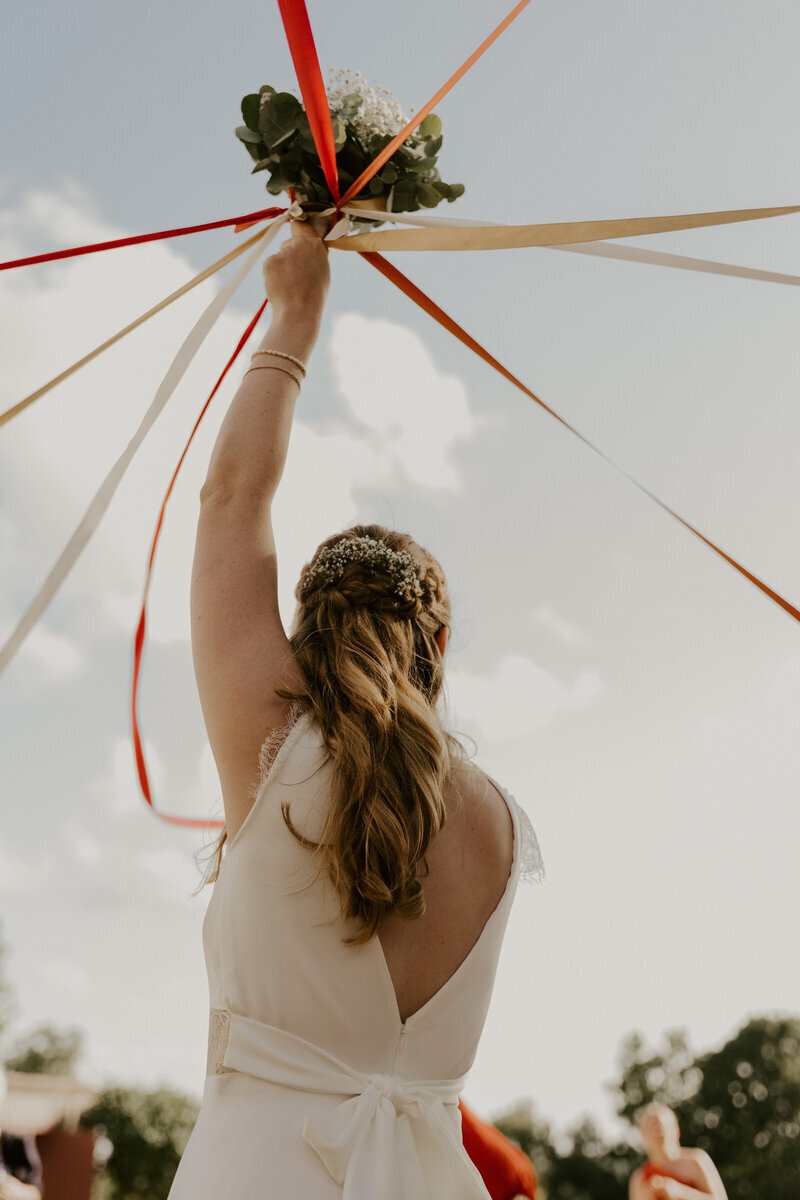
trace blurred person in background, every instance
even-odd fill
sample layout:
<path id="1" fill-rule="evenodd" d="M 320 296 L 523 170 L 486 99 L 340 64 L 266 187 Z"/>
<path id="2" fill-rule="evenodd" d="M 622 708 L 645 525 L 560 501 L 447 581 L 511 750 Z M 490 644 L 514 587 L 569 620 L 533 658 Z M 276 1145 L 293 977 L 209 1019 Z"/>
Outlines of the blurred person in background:
<path id="1" fill-rule="evenodd" d="M 697 1200 L 701 1197 L 711 1197 L 715 1200 L 728 1200 L 723 1183 L 711 1158 L 704 1150 L 681 1147 L 678 1121 L 671 1109 L 663 1104 L 655 1102 L 643 1108 L 636 1119 L 649 1161 L 634 1172 L 629 1183 L 629 1200 Z"/>

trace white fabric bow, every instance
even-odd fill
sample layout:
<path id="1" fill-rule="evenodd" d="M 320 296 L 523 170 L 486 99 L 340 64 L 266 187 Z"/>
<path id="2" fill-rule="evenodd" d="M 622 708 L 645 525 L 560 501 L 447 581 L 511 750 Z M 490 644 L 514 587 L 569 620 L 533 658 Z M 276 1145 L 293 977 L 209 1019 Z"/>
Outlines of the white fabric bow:
<path id="1" fill-rule="evenodd" d="M 317 1153 L 334 1180 L 342 1186 L 343 1200 L 416 1200 L 454 1198 L 461 1200 L 486 1200 L 488 1193 L 478 1172 L 467 1157 L 452 1121 L 446 1113 L 438 1085 L 406 1084 L 391 1076 L 371 1075 L 364 1090 L 322 1116 L 307 1121 L 302 1136 Z"/>
<path id="2" fill-rule="evenodd" d="M 306 1121 L 302 1135 L 342 1190 L 343 1200 L 489 1200 L 489 1193 L 464 1148 L 457 1124 L 444 1106 L 455 1106 L 466 1079 L 407 1081 L 386 1074 L 362 1074 L 318 1046 L 284 1030 L 223 1010 L 213 1010 L 212 1025 L 218 1030 L 211 1071 L 236 1070 L 288 1087 L 316 1093 L 348 1097 L 331 1109 Z"/>

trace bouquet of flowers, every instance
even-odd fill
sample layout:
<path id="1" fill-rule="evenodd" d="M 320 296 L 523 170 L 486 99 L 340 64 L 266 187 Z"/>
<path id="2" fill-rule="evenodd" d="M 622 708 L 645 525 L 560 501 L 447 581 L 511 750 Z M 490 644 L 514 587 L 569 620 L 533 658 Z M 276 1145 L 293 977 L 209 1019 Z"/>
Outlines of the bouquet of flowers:
<path id="1" fill-rule="evenodd" d="M 244 96 L 241 107 L 245 124 L 235 131 L 255 162 L 253 172 L 268 170 L 267 192 L 275 196 L 292 187 L 298 200 L 330 205 L 331 197 L 318 158 L 304 106 L 291 92 L 277 92 L 271 85 L 263 85 L 258 93 Z M 327 88 L 340 181 L 345 189 L 409 121 L 399 104 L 387 89 L 373 89 L 359 72 L 338 71 Z M 464 193 L 464 185 L 443 183 L 435 164 L 442 144 L 442 122 L 432 112 L 391 156 L 356 199 L 366 206 L 393 212 L 407 212 L 436 207 L 444 198 L 450 203 Z M 355 218 L 374 225 L 381 222 Z"/>

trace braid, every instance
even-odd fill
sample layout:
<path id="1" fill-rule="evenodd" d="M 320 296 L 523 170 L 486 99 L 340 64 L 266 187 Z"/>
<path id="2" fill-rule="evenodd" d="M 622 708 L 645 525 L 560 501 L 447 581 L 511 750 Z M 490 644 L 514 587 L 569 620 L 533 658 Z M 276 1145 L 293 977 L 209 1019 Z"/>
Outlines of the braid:
<path id="1" fill-rule="evenodd" d="M 300 842 L 316 852 L 339 895 L 344 916 L 358 919 L 361 929 L 353 944 L 369 941 L 393 912 L 410 919 L 422 915 L 425 905 L 420 879 L 426 874 L 425 853 L 446 822 L 443 789 L 464 749 L 444 728 L 436 708 L 443 684 L 442 658 L 434 637 L 451 619 L 446 580 L 439 564 L 407 535 L 375 526 L 357 526 L 324 542 L 302 572 L 295 594 L 299 605 L 291 642 L 305 684 L 297 691 L 281 690 L 279 694 L 312 709 L 333 761 L 331 806 L 319 844 L 308 841 L 294 828 L 287 805 L 282 810 L 287 827 Z"/>

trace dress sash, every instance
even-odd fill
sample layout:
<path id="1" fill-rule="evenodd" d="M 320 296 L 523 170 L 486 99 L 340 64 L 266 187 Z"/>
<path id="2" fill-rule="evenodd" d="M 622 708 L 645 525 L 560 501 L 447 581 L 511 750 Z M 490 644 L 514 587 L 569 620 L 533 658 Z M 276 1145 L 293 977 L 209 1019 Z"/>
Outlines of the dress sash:
<path id="1" fill-rule="evenodd" d="M 316 1152 L 334 1181 L 342 1186 L 342 1200 L 424 1200 L 433 1177 L 440 1176 L 444 1184 L 437 1185 L 436 1200 L 486 1200 L 490 1196 L 479 1173 L 463 1148 L 457 1111 L 458 1099 L 467 1079 L 407 1081 L 392 1075 L 360 1073 L 321 1048 L 284 1030 L 220 1009 L 212 1009 L 209 1071 L 215 1074 L 237 1071 L 297 1090 L 343 1096 L 342 1104 L 306 1120 L 302 1138 Z"/>

